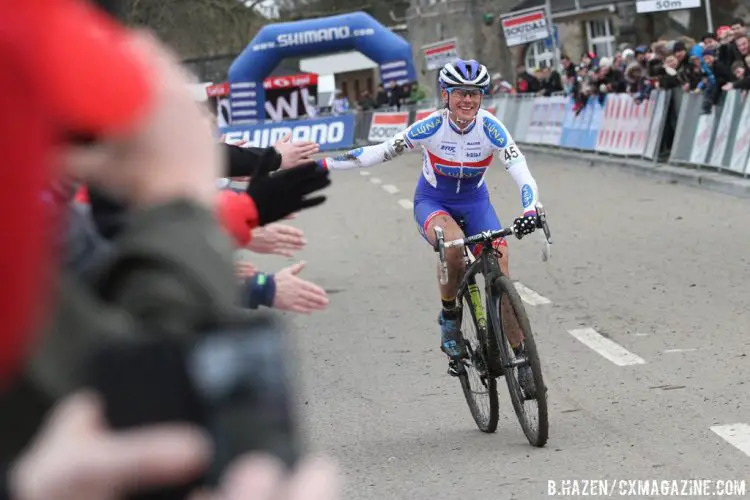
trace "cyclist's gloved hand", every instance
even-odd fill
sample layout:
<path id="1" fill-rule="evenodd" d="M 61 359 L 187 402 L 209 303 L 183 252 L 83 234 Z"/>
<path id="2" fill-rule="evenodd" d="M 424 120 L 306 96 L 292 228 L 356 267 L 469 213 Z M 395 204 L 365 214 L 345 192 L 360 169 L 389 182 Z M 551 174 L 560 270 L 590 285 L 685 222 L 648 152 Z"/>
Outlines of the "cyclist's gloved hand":
<path id="1" fill-rule="evenodd" d="M 514 227 L 514 233 L 519 240 L 524 236 L 530 234 L 535 231 L 538 223 L 537 216 L 535 215 L 527 215 L 515 219 L 513 227 Z"/>
<path id="2" fill-rule="evenodd" d="M 292 213 L 319 205 L 326 200 L 325 196 L 306 198 L 309 194 L 322 189 L 330 185 L 329 172 L 320 168 L 316 162 L 312 161 L 300 166 L 275 172 L 271 175 L 258 175 L 252 178 L 247 188 L 247 192 L 257 208 L 259 223 L 262 226 L 281 219 Z"/>

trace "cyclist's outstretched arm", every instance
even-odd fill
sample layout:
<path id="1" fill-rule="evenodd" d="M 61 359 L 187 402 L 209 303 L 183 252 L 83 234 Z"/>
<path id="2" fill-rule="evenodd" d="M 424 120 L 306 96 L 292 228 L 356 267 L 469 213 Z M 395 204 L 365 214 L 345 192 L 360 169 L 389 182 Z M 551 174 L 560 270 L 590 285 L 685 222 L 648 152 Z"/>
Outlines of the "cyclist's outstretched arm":
<path id="1" fill-rule="evenodd" d="M 443 124 L 445 118 L 442 113 L 436 112 L 414 123 L 384 142 L 376 145 L 354 149 L 334 158 L 326 158 L 317 162 L 328 169 L 348 169 L 369 167 L 389 161 L 428 142 Z"/>
<path id="2" fill-rule="evenodd" d="M 506 171 L 510 173 L 519 188 L 523 210 L 523 215 L 536 215 L 535 206 L 539 198 L 537 184 L 528 167 L 526 159 L 504 125 L 494 118 L 488 118 L 484 124 L 484 131 L 498 150 L 498 154 L 505 165 Z"/>
<path id="3" fill-rule="evenodd" d="M 416 147 L 414 143 L 406 140 L 407 130 L 398 133 L 384 142 L 375 145 L 353 149 L 335 157 L 327 157 L 317 162 L 328 170 L 336 169 L 340 170 L 369 167 L 389 161 Z"/>

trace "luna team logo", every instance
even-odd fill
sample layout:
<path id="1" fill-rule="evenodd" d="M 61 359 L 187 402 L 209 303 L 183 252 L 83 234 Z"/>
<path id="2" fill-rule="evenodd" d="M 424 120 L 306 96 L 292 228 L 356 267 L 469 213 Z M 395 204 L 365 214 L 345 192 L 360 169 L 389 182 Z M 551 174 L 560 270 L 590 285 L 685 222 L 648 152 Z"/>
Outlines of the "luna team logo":
<path id="1" fill-rule="evenodd" d="M 414 124 L 410 129 L 407 135 L 408 138 L 412 140 L 424 140 L 435 134 L 441 126 L 443 122 L 442 116 L 436 115 Z"/>
<path id="2" fill-rule="evenodd" d="M 486 135 L 493 145 L 499 148 L 504 148 L 508 141 L 507 135 L 504 129 L 497 121 L 487 118 L 483 122 L 483 129 Z"/>
<path id="3" fill-rule="evenodd" d="M 525 209 L 530 207 L 533 201 L 533 191 L 530 185 L 524 184 L 522 188 L 521 193 L 523 208 Z"/>
<path id="4" fill-rule="evenodd" d="M 492 154 L 483 160 L 472 162 L 456 162 L 447 160 L 439 157 L 431 153 L 428 153 L 431 165 L 436 173 L 443 176 L 457 179 L 480 178 L 483 176 L 493 159 Z"/>

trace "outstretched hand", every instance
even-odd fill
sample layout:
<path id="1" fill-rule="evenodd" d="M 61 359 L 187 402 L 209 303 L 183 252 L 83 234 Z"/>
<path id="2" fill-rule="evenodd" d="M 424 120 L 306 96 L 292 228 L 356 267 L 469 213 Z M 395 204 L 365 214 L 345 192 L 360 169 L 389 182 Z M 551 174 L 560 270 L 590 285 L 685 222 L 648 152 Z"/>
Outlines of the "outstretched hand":
<path id="1" fill-rule="evenodd" d="M 269 175 L 256 176 L 252 178 L 247 188 L 248 195 L 252 198 L 258 213 L 259 225 L 263 226 L 281 219 L 295 212 L 322 204 L 326 200 L 325 196 L 308 197 L 308 195 L 325 188 L 331 183 L 328 170 L 319 169 L 316 162 L 308 162 L 301 166 L 286 170 L 281 170 Z"/>
<path id="2" fill-rule="evenodd" d="M 275 273 L 274 277 L 276 288 L 276 292 L 273 303 L 274 308 L 293 312 L 308 313 L 325 309 L 329 302 L 327 295 L 324 289 L 312 283 L 302 279 L 297 276 L 304 268 L 306 262 L 301 262 Z"/>
<path id="3" fill-rule="evenodd" d="M 252 239 L 247 249 L 256 253 L 281 255 L 289 257 L 293 256 L 293 252 L 301 250 L 307 243 L 302 230 L 288 225 L 275 223 L 253 229 L 252 234 Z"/>
<path id="4" fill-rule="evenodd" d="M 280 169 L 292 168 L 311 161 L 311 156 L 319 152 L 320 150 L 319 144 L 309 141 L 290 142 L 291 134 L 287 133 L 284 137 L 275 143 L 274 147 L 281 156 L 282 159 Z"/>

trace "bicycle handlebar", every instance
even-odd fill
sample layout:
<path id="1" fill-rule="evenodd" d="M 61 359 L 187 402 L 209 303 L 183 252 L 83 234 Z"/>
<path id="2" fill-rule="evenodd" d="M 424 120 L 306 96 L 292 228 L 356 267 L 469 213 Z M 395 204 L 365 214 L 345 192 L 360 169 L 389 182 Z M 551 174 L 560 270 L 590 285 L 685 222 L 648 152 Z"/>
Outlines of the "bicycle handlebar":
<path id="1" fill-rule="evenodd" d="M 516 234 L 513 226 L 496 231 L 487 231 L 471 236 L 445 242 L 444 233 L 442 227 L 435 227 L 436 242 L 435 249 L 439 253 L 440 271 L 440 282 L 442 286 L 448 283 L 448 275 L 447 264 L 445 260 L 445 249 L 449 248 L 465 246 L 480 243 L 490 242 L 494 240 Z M 549 228 L 546 217 L 546 212 L 541 204 L 537 204 L 535 208 L 537 213 L 537 227 L 543 230 L 546 242 L 546 246 L 543 252 L 543 260 L 548 260 L 550 255 L 551 234 Z"/>

